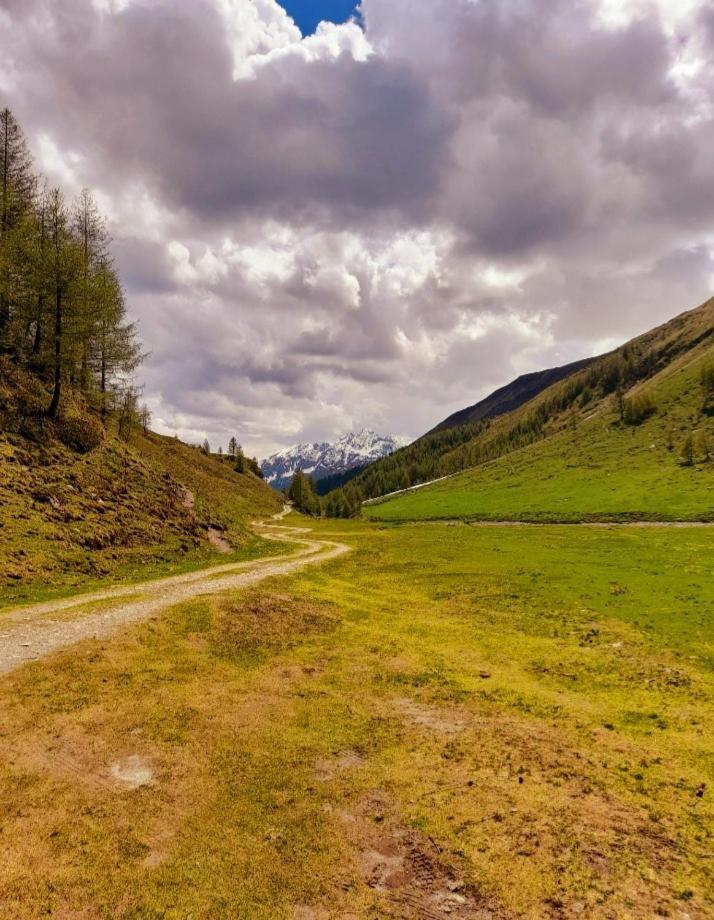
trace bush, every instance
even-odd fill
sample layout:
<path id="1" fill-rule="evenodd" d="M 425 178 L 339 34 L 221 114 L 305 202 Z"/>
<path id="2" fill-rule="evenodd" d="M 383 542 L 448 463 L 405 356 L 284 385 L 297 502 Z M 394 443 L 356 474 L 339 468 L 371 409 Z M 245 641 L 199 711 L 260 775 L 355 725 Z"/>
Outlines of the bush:
<path id="1" fill-rule="evenodd" d="M 680 450 L 680 459 L 683 465 L 690 466 L 694 465 L 695 453 L 695 447 L 693 435 L 689 434 L 685 439 Z"/>
<path id="2" fill-rule="evenodd" d="M 79 453 L 87 453 L 101 446 L 105 438 L 106 433 L 101 421 L 94 416 L 74 413 L 63 416 L 55 422 L 55 428 L 58 438 L 67 446 Z"/>
<path id="3" fill-rule="evenodd" d="M 656 405 L 652 397 L 646 394 L 640 394 L 624 400 L 623 405 L 623 421 L 628 425 L 639 425 L 656 411 Z"/>

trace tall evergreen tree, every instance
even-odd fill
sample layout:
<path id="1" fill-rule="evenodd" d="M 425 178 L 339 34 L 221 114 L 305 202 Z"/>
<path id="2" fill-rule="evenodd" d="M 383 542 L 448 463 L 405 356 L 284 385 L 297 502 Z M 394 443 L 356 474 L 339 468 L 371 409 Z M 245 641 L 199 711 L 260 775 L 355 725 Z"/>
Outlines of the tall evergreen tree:
<path id="1" fill-rule="evenodd" d="M 316 515 L 320 513 L 320 504 L 314 492 L 313 485 L 311 479 L 300 470 L 297 470 L 294 476 L 288 491 L 288 497 L 297 510 L 309 515 Z"/>
<path id="2" fill-rule="evenodd" d="M 76 278 L 80 253 L 70 231 L 70 221 L 63 195 L 59 189 L 53 189 L 49 195 L 48 224 L 50 243 L 50 280 L 53 303 L 52 367 L 53 392 L 48 412 L 49 418 L 56 418 L 60 404 L 63 378 L 70 355 L 69 343 L 76 330 L 77 315 L 72 295 L 72 285 Z"/>
<path id="3" fill-rule="evenodd" d="M 0 111 L 0 336 L 5 336 L 12 316 L 13 292 L 9 285 L 13 273 L 9 270 L 8 257 L 12 247 L 12 235 L 21 222 L 23 216 L 32 206 L 35 182 L 32 166 L 32 158 L 21 128 L 10 110 L 6 108 Z"/>

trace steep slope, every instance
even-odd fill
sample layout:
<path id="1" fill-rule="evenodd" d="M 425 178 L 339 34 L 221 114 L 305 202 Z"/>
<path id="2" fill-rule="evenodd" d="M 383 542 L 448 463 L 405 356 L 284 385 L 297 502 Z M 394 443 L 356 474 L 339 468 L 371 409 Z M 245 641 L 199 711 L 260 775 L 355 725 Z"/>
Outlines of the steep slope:
<path id="1" fill-rule="evenodd" d="M 95 448 L 81 453 L 59 440 L 66 432 L 36 414 L 34 407 L 45 402 L 42 383 L 4 358 L 0 361 L 0 602 L 40 597 L 49 591 L 61 591 L 95 582 L 141 578 L 196 567 L 212 560 L 254 556 L 263 547 L 250 528 L 252 518 L 277 512 L 281 504 L 274 492 L 252 474 L 238 474 L 228 465 L 176 440 L 134 429 L 128 443 L 118 437 L 111 422 L 105 439 Z M 234 548 L 234 556 L 218 556 L 209 539 L 209 528 Z M 70 417 L 98 427 L 97 419 L 77 406 Z"/>
<path id="2" fill-rule="evenodd" d="M 434 432 L 470 424 L 484 419 L 497 417 L 518 408 L 555 383 L 590 365 L 595 358 L 587 358 L 563 366 L 523 375 L 505 386 L 498 389 L 478 403 L 452 414 L 432 430 Z"/>
<path id="3" fill-rule="evenodd" d="M 277 490 L 288 488 L 295 472 L 300 469 L 315 481 L 347 473 L 356 467 L 363 467 L 383 457 L 387 456 L 407 443 L 405 439 L 388 436 L 380 436 L 368 428 L 357 432 L 347 433 L 334 443 L 299 444 L 276 453 L 261 464 L 261 468 L 266 481 Z"/>
<path id="4" fill-rule="evenodd" d="M 369 517 L 385 520 L 456 518 L 539 521 L 640 520 L 714 520 L 714 413 L 707 401 L 705 370 L 714 366 L 714 300 L 642 337 L 573 378 L 552 387 L 516 413 L 499 420 L 500 433 L 489 428 L 480 435 L 481 445 L 496 442 L 512 431 L 528 432 L 527 420 L 542 416 L 538 437 L 524 439 L 468 471 L 364 509 Z M 645 369 L 629 387 L 613 388 L 607 376 L 624 355 L 629 355 L 633 365 Z M 573 394 L 596 381 L 601 389 L 598 398 L 572 399 Z"/>
<path id="5" fill-rule="evenodd" d="M 472 468 L 529 446 L 581 423 L 591 416 L 612 413 L 615 402 L 624 410 L 624 403 L 649 381 L 672 368 L 677 360 L 686 363 L 710 351 L 714 340 L 714 299 L 635 339 L 549 387 L 517 409 L 500 416 L 466 425 L 431 432 L 392 456 L 373 464 L 343 489 L 331 494 L 329 514 L 355 513 L 363 500 L 374 498 Z M 695 428 L 702 399 L 698 405 L 690 405 L 691 425 Z"/>

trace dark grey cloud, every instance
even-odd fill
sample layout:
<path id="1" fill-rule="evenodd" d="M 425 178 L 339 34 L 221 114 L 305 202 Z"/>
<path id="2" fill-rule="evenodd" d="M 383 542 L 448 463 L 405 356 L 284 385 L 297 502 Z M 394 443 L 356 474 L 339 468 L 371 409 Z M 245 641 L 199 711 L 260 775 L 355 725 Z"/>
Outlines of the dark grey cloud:
<path id="1" fill-rule="evenodd" d="M 704 299 L 711 287 L 714 168 L 714 22 L 710 5 L 565 0 L 363 0 L 365 34 L 356 26 L 327 27 L 305 42 L 274 0 L 0 0 L 0 94 L 24 122 L 41 166 L 71 193 L 84 184 L 96 188 L 111 218 L 116 256 L 151 356 L 144 370 L 147 391 L 161 425 L 191 437 L 224 437 L 240 429 L 252 450 L 335 434 L 345 426 L 368 424 L 413 436 L 517 373 L 580 356 L 610 345 Z"/>
<path id="2" fill-rule="evenodd" d="M 452 119 L 431 101 L 428 86 L 403 65 L 384 60 L 359 64 L 347 53 L 335 61 L 315 61 L 307 68 L 299 58 L 265 68 L 259 79 L 234 81 L 232 57 L 222 17 L 212 0 L 133 2 L 119 15 L 97 17 L 89 0 L 29 1 L 24 14 L 14 13 L 25 27 L 23 56 L 36 74 L 22 95 L 37 121 L 51 126 L 61 144 L 70 144 L 78 137 L 95 158 L 96 181 L 104 181 L 109 168 L 123 180 L 134 175 L 149 183 L 166 204 L 206 223 L 242 220 L 269 209 L 274 218 L 334 222 L 397 208 L 424 218 L 430 197 L 437 189 Z M 41 21 L 32 16 L 32 6 L 44 8 Z M 82 54 L 66 53 L 72 48 L 82 48 Z"/>

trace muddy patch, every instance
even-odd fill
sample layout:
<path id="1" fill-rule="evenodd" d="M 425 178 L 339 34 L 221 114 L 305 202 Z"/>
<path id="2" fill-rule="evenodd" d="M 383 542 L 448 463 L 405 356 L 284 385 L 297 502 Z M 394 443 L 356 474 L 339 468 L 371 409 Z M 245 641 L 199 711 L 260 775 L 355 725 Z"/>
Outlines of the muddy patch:
<path id="1" fill-rule="evenodd" d="M 440 734 L 457 735 L 466 729 L 466 719 L 455 711 L 426 705 L 408 697 L 400 697 L 393 702 L 397 711 L 405 720 L 418 726 Z"/>
<path id="2" fill-rule="evenodd" d="M 116 781 L 128 789 L 135 789 L 150 784 L 154 776 L 153 771 L 148 761 L 138 755 L 130 755 L 113 763 L 110 768 L 110 776 Z"/>
<path id="3" fill-rule="evenodd" d="M 367 797 L 357 810 L 344 817 L 343 824 L 355 838 L 357 849 L 356 863 L 359 873 L 369 887 L 383 896 L 385 903 L 385 916 L 397 920 L 443 920 L 446 916 L 458 920 L 506 920 L 511 916 L 465 881 L 453 860 L 433 841 L 417 831 L 395 823 L 391 802 L 384 793 L 376 793 Z"/>

